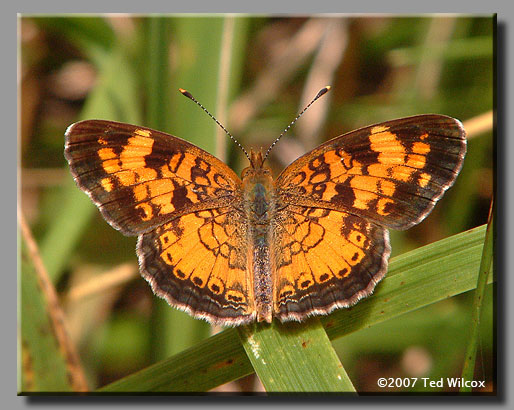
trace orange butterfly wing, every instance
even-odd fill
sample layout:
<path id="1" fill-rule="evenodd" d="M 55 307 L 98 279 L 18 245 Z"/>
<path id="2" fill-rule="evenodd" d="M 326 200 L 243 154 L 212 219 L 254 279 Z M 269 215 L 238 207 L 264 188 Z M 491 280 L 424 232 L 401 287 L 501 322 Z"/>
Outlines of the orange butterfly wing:
<path id="1" fill-rule="evenodd" d="M 139 235 L 138 254 L 142 274 L 151 284 L 153 291 L 171 304 L 213 323 L 238 324 L 253 320 L 254 315 L 252 282 L 246 272 L 247 241 L 244 232 L 246 225 L 240 204 L 242 200 L 241 181 L 229 167 L 211 155 L 192 144 L 170 135 L 143 127 L 101 120 L 90 120 L 73 124 L 66 132 L 65 155 L 78 186 L 88 194 L 111 225 L 127 235 Z"/>
<path id="2" fill-rule="evenodd" d="M 465 133 L 460 121 L 442 115 L 420 115 L 391 121 L 357 130 L 331 140 L 296 160 L 281 173 L 276 183 L 280 204 L 280 213 L 275 244 L 277 270 L 274 289 L 275 313 L 282 320 L 301 319 L 310 314 L 327 313 L 336 308 L 348 306 L 371 293 L 386 271 L 390 248 L 386 228 L 407 229 L 425 218 L 445 191 L 451 186 L 460 170 L 466 150 Z"/>
<path id="3" fill-rule="evenodd" d="M 220 207 L 222 201 L 225 206 L 237 199 L 237 194 L 241 189 L 241 182 L 237 175 L 226 165 L 218 159 L 190 143 L 170 135 L 143 127 L 103 120 L 89 120 L 76 123 L 69 127 L 66 133 L 65 156 L 69 163 L 72 174 L 79 187 L 88 194 L 101 211 L 105 219 L 115 228 L 127 235 L 137 235 L 151 230 L 176 216 L 193 211 Z"/>

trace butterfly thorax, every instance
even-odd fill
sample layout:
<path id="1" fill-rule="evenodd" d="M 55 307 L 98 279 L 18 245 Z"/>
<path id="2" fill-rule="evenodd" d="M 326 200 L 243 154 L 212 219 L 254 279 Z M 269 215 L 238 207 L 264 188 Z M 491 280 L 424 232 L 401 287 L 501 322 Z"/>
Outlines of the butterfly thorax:
<path id="1" fill-rule="evenodd" d="M 244 195 L 244 207 L 248 223 L 248 228 L 247 232 L 250 252 L 248 262 L 248 266 L 253 278 L 253 286 L 257 319 L 259 321 L 271 322 L 273 299 L 272 294 L 273 282 L 272 275 L 271 234 L 271 223 L 275 210 L 275 202 L 274 185 L 271 170 L 263 165 L 263 160 L 261 152 L 256 153 L 251 150 L 250 167 L 243 170 L 242 176 Z"/>

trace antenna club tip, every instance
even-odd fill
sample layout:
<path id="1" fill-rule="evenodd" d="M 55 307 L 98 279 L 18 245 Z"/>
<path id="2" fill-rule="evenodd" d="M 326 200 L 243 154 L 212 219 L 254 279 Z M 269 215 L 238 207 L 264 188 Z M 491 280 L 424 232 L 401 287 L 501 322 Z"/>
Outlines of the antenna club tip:
<path id="1" fill-rule="evenodd" d="M 314 99 L 315 100 L 319 98 L 329 91 L 331 88 L 331 86 L 326 86 L 320 90 Z"/>
<path id="2" fill-rule="evenodd" d="M 182 88 L 179 88 L 179 92 L 183 94 L 185 96 L 191 99 L 193 99 L 192 93 L 191 95 L 187 90 L 186 90 Z"/>

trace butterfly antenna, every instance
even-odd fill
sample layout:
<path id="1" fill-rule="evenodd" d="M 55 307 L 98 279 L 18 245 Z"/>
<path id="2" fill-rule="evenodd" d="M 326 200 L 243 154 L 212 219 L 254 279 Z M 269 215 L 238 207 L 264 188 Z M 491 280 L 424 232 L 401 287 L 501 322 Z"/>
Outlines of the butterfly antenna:
<path id="1" fill-rule="evenodd" d="M 248 159 L 249 160 L 250 160 L 250 156 L 249 155 L 245 149 L 230 133 L 209 111 L 198 101 L 194 98 L 192 94 L 186 90 L 179 87 L 179 91 L 185 96 L 193 101 L 216 122 L 218 126 L 222 128 L 224 131 L 236 144 L 244 153 Z"/>
<path id="2" fill-rule="evenodd" d="M 293 125 L 309 108 L 313 103 L 330 90 L 331 86 L 326 86 L 318 92 L 316 96 L 313 99 L 297 116 L 285 129 L 274 142 L 270 145 L 265 154 L 264 159 L 265 161 L 272 149 L 278 142 L 289 130 Z"/>

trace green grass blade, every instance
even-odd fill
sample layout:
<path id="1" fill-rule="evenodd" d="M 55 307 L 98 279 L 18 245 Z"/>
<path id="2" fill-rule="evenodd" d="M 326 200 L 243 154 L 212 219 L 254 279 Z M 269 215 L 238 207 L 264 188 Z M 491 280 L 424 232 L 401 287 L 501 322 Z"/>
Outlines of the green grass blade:
<path id="1" fill-rule="evenodd" d="M 388 274 L 378 287 L 374 295 L 360 302 L 354 308 L 341 310 L 321 319 L 329 337 L 331 339 L 380 323 L 400 315 L 439 301 L 468 291 L 476 287 L 476 278 L 484 242 L 485 226 L 481 226 L 404 254 L 391 260 Z M 184 378 L 188 381 L 187 391 L 206 391 L 219 385 L 242 377 L 252 372 L 252 367 L 234 329 L 229 329 L 208 339 L 184 352 L 105 387 L 99 391 L 116 391 L 121 386 L 125 392 L 131 389 L 127 385 L 137 387 L 135 391 L 184 391 L 184 383 L 178 382 Z M 230 360 L 229 369 L 223 364 Z M 206 369 L 212 373 L 207 378 Z M 493 282 L 491 275 L 487 283 Z M 167 372 L 163 376 L 160 372 Z"/>
<path id="2" fill-rule="evenodd" d="M 352 308 L 340 310 L 327 317 L 321 319 L 330 338 L 330 340 L 417 309 L 475 288 L 478 269 L 480 262 L 485 232 L 485 226 L 481 226 L 425 246 L 391 259 L 387 276 L 377 287 L 373 296 L 365 299 Z M 488 283 L 493 280 L 489 276 Z"/>
<path id="3" fill-rule="evenodd" d="M 48 309 L 45 298 L 41 290 L 33 263 L 24 240 L 21 240 L 21 267 L 19 288 L 20 292 L 20 319 L 21 327 L 20 331 L 21 356 L 19 374 L 21 378 L 18 388 L 19 392 L 65 392 L 73 390 L 68 374 L 66 362 L 58 343 L 48 314 Z"/>
<path id="4" fill-rule="evenodd" d="M 223 18 L 217 17 L 192 18 L 186 17 L 182 18 L 171 18 L 172 35 L 179 47 L 176 51 L 177 57 L 182 62 L 173 73 L 173 91 L 171 95 L 173 110 L 171 114 L 173 133 L 204 149 L 213 154 L 216 150 L 216 137 L 217 125 L 191 101 L 178 92 L 178 88 L 183 88 L 189 91 L 208 109 L 216 116 L 217 112 L 216 106 L 218 87 L 218 72 L 220 64 L 219 58 L 221 49 L 223 26 Z M 207 43 L 206 38 L 210 38 Z"/>
<path id="5" fill-rule="evenodd" d="M 169 90 L 172 109 L 166 113 L 166 118 L 162 118 L 162 122 L 170 121 L 166 124 L 161 124 L 159 129 L 188 140 L 212 153 L 215 152 L 215 125 L 203 112 L 180 93 L 177 89 L 191 87 L 193 94 L 200 86 L 202 103 L 210 107 L 215 107 L 217 82 L 209 79 L 213 72 L 204 68 L 209 67 L 215 71 L 218 66 L 217 57 L 220 49 L 222 18 L 205 19 L 173 18 L 164 20 L 149 22 L 151 31 L 148 40 L 148 47 L 154 51 L 148 56 L 152 60 L 169 59 L 168 52 L 162 44 L 158 46 L 157 42 L 163 42 L 156 35 L 162 36 L 163 29 L 158 29 L 158 24 L 169 24 L 172 37 L 176 40 L 177 50 L 177 58 L 182 62 L 177 69 L 171 71 L 171 86 Z M 155 301 L 155 309 L 152 338 L 155 342 L 154 359 L 160 360 L 183 351 L 209 335 L 209 325 L 202 321 L 195 320 L 185 313 L 172 308 L 162 300 Z M 156 85 L 150 87 L 149 108 L 162 112 L 164 107 L 152 92 L 155 87 L 159 87 L 158 79 L 148 79 Z M 159 86 L 164 88 L 169 81 L 162 79 L 162 66 L 158 67 L 159 61 L 154 61 L 150 64 L 160 70 L 158 77 L 165 82 Z M 204 40 L 208 31 L 210 40 L 207 44 Z M 160 114 L 149 112 L 149 118 Z"/>
<path id="6" fill-rule="evenodd" d="M 243 48 L 237 39 L 244 37 L 245 25 L 239 23 L 234 25 L 230 39 L 225 44 L 223 36 L 226 18 L 211 17 L 207 18 L 181 18 L 166 19 L 177 46 L 176 55 L 181 62 L 177 69 L 172 70 L 171 103 L 173 109 L 164 117 L 171 122 L 158 129 L 166 131 L 185 139 L 223 159 L 226 154 L 218 149 L 216 137 L 217 125 L 194 104 L 178 92 L 178 88 L 185 88 L 192 92 L 215 116 L 223 108 L 216 105 L 222 102 L 218 96 L 222 93 L 227 94 L 227 89 L 220 90 L 220 76 L 228 81 L 223 81 L 224 87 L 231 89 L 239 81 L 241 66 L 237 64 L 241 57 Z M 160 346 L 158 354 L 160 358 L 175 354 L 192 345 L 209 334 L 209 327 L 206 323 L 193 319 L 185 313 L 172 309 L 166 304 L 158 300 L 155 322 L 162 330 L 159 340 Z M 148 48 L 154 47 L 152 58 L 159 60 L 158 53 L 162 54 L 168 50 L 155 44 L 159 39 L 149 39 Z M 167 83 L 161 74 L 156 73 L 161 79 L 161 84 L 155 79 L 150 80 L 155 84 L 150 89 L 149 101 L 157 100 L 152 90 Z M 226 62 L 221 58 L 228 53 L 231 61 L 236 60 L 230 66 L 228 72 L 223 73 L 222 68 Z M 162 101 L 149 104 L 150 109 L 162 110 L 166 103 Z M 163 68 L 162 59 L 168 58 L 168 54 L 159 61 L 151 62 L 151 66 Z M 150 27 L 151 28 L 159 24 L 155 20 Z M 152 32 L 159 33 L 159 29 L 154 28 Z M 149 113 L 152 117 L 156 113 Z M 204 39 L 209 38 L 209 43 Z"/>
<path id="7" fill-rule="evenodd" d="M 493 258 L 494 228 L 494 219 L 493 202 L 491 202 L 491 209 L 489 221 L 487 227 L 481 261 L 477 285 L 474 295 L 469 343 L 467 347 L 465 359 L 462 371 L 462 378 L 470 382 L 474 380 L 475 361 L 477 349 L 480 337 L 479 329 L 480 321 L 482 314 L 483 303 L 487 281 L 491 269 Z M 472 387 L 463 385 L 460 389 L 461 392 L 472 392 Z"/>
<path id="8" fill-rule="evenodd" d="M 253 369 L 238 338 L 237 331 L 233 329 L 229 329 L 199 343 L 194 347 L 181 352 L 163 361 L 101 388 L 97 392 L 204 392 L 233 379 L 235 374 L 238 378 L 253 373 Z"/>
<path id="9" fill-rule="evenodd" d="M 171 96 L 170 83 L 169 53 L 170 35 L 170 19 L 163 17 L 152 17 L 144 19 L 145 32 L 145 48 L 147 71 L 143 80 L 147 85 L 147 109 L 145 125 L 155 129 L 167 131 L 170 127 L 170 101 Z M 154 307 L 151 323 L 151 347 L 152 361 L 156 362 L 181 351 L 209 335 L 209 328 L 206 323 L 194 320 L 182 312 L 174 310 L 165 301 L 155 298 Z M 179 333 L 173 330 L 178 328 L 182 329 Z M 188 101 L 181 101 L 185 104 Z"/>
<path id="10" fill-rule="evenodd" d="M 274 321 L 271 325 L 263 324 L 254 324 L 238 328 L 239 334 L 247 355 L 267 392 L 356 392 L 318 318 L 314 318 L 305 323 L 290 323 L 284 324 Z"/>
<path id="11" fill-rule="evenodd" d="M 169 81 L 170 73 L 168 61 L 169 47 L 169 25 L 166 18 L 162 17 L 145 18 L 146 31 L 147 69 L 146 77 L 147 81 L 147 95 L 148 107 L 146 118 L 148 126 L 160 130 L 166 130 L 168 127 L 170 92 Z"/>

